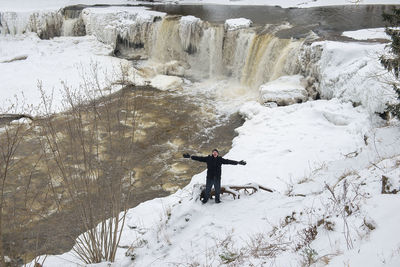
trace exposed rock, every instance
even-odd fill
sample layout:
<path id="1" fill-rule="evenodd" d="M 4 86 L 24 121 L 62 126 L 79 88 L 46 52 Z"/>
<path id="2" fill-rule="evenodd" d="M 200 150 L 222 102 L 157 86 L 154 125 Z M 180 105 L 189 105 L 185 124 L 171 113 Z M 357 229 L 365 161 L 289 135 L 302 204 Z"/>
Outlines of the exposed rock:
<path id="1" fill-rule="evenodd" d="M 17 120 L 25 118 L 32 120 L 34 119 L 30 115 L 22 114 L 0 114 L 0 125 L 8 124 L 15 120 Z"/>
<path id="2" fill-rule="evenodd" d="M 382 175 L 382 184 L 381 193 L 384 194 L 396 194 L 400 191 L 396 189 L 393 189 L 393 186 L 390 180 L 390 178 L 384 175 Z"/>

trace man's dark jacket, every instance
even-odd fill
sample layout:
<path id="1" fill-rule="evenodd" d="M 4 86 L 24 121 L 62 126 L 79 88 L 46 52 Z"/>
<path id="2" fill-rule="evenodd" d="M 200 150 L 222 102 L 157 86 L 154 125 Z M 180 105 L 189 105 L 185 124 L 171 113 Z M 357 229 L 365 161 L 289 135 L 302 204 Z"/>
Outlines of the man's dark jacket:
<path id="1" fill-rule="evenodd" d="M 213 155 L 209 155 L 205 157 L 195 156 L 191 156 L 191 159 L 194 160 L 207 163 L 207 178 L 212 179 L 215 177 L 218 179 L 221 179 L 221 166 L 222 164 L 226 164 L 237 165 L 238 161 L 231 160 L 227 159 L 225 159 L 219 156 L 217 157 L 211 156 Z"/>

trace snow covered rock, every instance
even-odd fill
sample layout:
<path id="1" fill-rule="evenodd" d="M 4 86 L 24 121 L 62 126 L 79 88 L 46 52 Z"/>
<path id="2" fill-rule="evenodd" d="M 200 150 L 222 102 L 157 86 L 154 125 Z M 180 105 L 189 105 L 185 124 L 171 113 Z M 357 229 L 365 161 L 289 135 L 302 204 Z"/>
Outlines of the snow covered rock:
<path id="1" fill-rule="evenodd" d="M 301 103 L 307 101 L 308 97 L 308 94 L 302 82 L 303 77 L 300 75 L 295 75 L 293 76 L 283 76 L 275 80 L 260 86 L 260 101 L 263 103 L 274 102 L 281 106 L 289 105 L 297 103 Z"/>
<path id="2" fill-rule="evenodd" d="M 322 48 L 321 59 L 317 64 L 317 68 L 313 68 L 314 73 L 312 75 L 319 81 L 318 88 L 322 98 L 328 99 L 335 98 L 339 98 L 345 101 L 350 101 L 357 105 L 361 104 L 371 113 L 380 113 L 384 111 L 388 102 L 392 102 L 396 98 L 395 94 L 390 85 L 390 78 L 385 71 L 379 61 L 379 56 L 384 53 L 385 44 L 363 43 L 349 43 L 326 41 L 327 42 L 314 43 L 311 48 L 321 52 Z"/>
<path id="3" fill-rule="evenodd" d="M 153 23 L 161 18 L 165 13 L 150 11 L 142 7 L 110 7 L 108 8 L 87 8 L 83 10 L 82 17 L 86 28 L 87 34 L 94 35 L 100 41 L 115 47 L 119 38 L 120 38 L 131 46 L 140 47 L 147 43 L 146 40 L 151 37 Z"/>
<path id="4" fill-rule="evenodd" d="M 374 28 L 370 29 L 364 29 L 353 31 L 346 31 L 342 33 L 342 36 L 344 36 L 358 40 L 362 40 L 379 39 L 385 39 L 390 40 L 390 36 L 388 36 L 385 32 L 385 28 Z"/>
<path id="5" fill-rule="evenodd" d="M 199 18 L 192 16 L 184 16 L 180 19 L 179 26 L 179 36 L 181 40 L 181 42 L 182 48 L 190 54 L 196 53 L 198 49 L 197 44 L 199 44 L 201 37 L 203 33 L 202 24 L 203 23 Z"/>
<path id="6" fill-rule="evenodd" d="M 9 11 L 5 12 L 0 12 L 0 32 L 2 35 L 9 34 L 14 35 L 19 34 L 23 34 L 29 32 L 36 32 L 41 39 L 47 39 L 52 38 L 56 36 L 60 36 L 61 34 L 63 22 L 63 16 L 60 11 L 56 10 L 47 10 L 45 11 L 17 12 L 13 12 Z"/>
<path id="7" fill-rule="evenodd" d="M 251 27 L 253 23 L 251 20 L 244 18 L 235 18 L 233 19 L 229 19 L 225 21 L 225 29 L 228 30 L 234 30 Z"/>
<path id="8" fill-rule="evenodd" d="M 182 87 L 183 81 L 181 78 L 174 76 L 160 75 L 156 75 L 155 77 L 151 79 L 151 86 L 161 90 L 172 90 L 181 89 Z"/>
<path id="9" fill-rule="evenodd" d="M 164 63 L 155 62 L 153 61 L 149 61 L 152 63 L 146 63 L 138 67 L 139 74 L 144 77 L 149 78 L 153 78 L 158 74 L 162 75 L 177 76 L 182 77 L 185 75 L 185 71 L 191 67 L 184 63 L 186 62 L 174 60 Z"/>
<path id="10" fill-rule="evenodd" d="M 184 62 L 178 61 L 176 60 L 172 60 L 174 61 L 170 61 L 164 64 L 160 64 L 156 69 L 157 73 L 159 73 L 167 75 L 180 76 L 184 76 L 185 72 L 186 69 L 191 68 Z"/>

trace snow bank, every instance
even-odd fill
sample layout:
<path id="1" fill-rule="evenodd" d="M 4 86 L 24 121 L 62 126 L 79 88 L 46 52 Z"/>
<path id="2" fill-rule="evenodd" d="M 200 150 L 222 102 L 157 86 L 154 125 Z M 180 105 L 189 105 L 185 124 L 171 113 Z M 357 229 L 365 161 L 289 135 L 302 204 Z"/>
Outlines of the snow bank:
<path id="1" fill-rule="evenodd" d="M 229 154 L 239 156 L 249 160 L 246 168 L 235 170 L 235 174 L 231 173 L 226 174 L 227 178 L 231 175 L 242 178 L 241 183 L 252 181 L 272 187 L 281 192 L 287 189 L 287 184 L 300 180 L 309 174 L 311 170 L 321 165 L 325 162 L 343 159 L 345 155 L 362 147 L 364 133 L 371 125 L 363 108 L 355 109 L 348 103 L 343 105 L 337 100 L 330 101 L 314 101 L 278 108 L 265 108 L 254 103 L 248 103 L 242 107 L 241 112 L 244 116 L 251 119 L 245 122 L 243 126 L 237 129 L 239 135 L 233 142 L 233 147 Z M 240 182 L 228 179 L 228 183 Z"/>
<path id="2" fill-rule="evenodd" d="M 251 26 L 254 23 L 250 20 L 245 18 L 236 18 L 232 19 L 229 19 L 225 21 L 225 29 L 230 30 L 235 30 L 243 28 L 247 28 Z"/>
<path id="3" fill-rule="evenodd" d="M 276 80 L 272 81 L 260 86 L 260 99 L 262 103 L 272 102 L 276 103 L 280 106 L 287 105 L 304 102 L 308 100 L 308 94 L 303 84 L 302 80 L 304 77 L 300 75 L 296 75 L 292 76 L 282 76 Z"/>
<path id="4" fill-rule="evenodd" d="M 389 36 L 385 33 L 385 28 L 374 28 L 372 29 L 365 29 L 354 31 L 346 31 L 342 33 L 342 36 L 350 37 L 351 38 L 358 40 L 381 39 L 384 39 L 391 40 Z"/>
<path id="5" fill-rule="evenodd" d="M 53 108 L 56 110 L 62 110 L 62 92 L 64 84 L 76 89 L 83 85 L 83 77 L 89 80 L 97 73 L 100 84 L 104 86 L 111 80 L 119 78 L 121 71 L 121 64 L 131 68 L 128 62 L 111 56 L 112 48 L 99 42 L 93 36 L 79 37 L 60 37 L 49 40 L 40 40 L 36 34 L 21 36 L 6 36 L 0 37 L 0 61 L 4 61 L 11 58 L 26 57 L 26 59 L 14 61 L 7 63 L 0 63 L 0 72 L 3 78 L 0 85 L 1 100 L 0 105 L 5 108 L 16 102 L 23 103 L 37 107 L 41 102 L 41 95 L 38 89 L 38 82 L 40 81 L 45 92 L 50 95 L 53 95 Z"/>
<path id="6" fill-rule="evenodd" d="M 398 195 L 380 196 L 380 176 L 384 173 L 391 177 L 398 177 L 399 171 L 396 165 L 400 157 L 391 158 L 399 153 L 398 147 L 400 135 L 395 127 L 375 128 L 376 124 L 365 109 L 335 100 L 328 101 L 320 100 L 297 105 L 275 108 L 266 108 L 254 102 L 246 104 L 241 111 L 248 118 L 244 125 L 238 129 L 239 136 L 233 140 L 233 149 L 224 157 L 238 160 L 247 159 L 247 166 L 224 166 L 222 184 L 243 184 L 254 182 L 276 189 L 276 193 L 259 192 L 250 196 L 242 195 L 241 199 L 234 201 L 230 195 L 222 196 L 223 204 L 208 203 L 204 205 L 192 198 L 191 190 L 196 183 L 204 183 L 206 172 L 201 173 L 193 177 L 191 184 L 169 197 L 145 202 L 129 212 L 128 226 L 121 242 L 133 248 L 127 254 L 136 258 L 133 262 L 120 251 L 118 264 L 125 267 L 133 264 L 143 266 L 151 265 L 158 266 L 168 263 L 185 265 L 194 264 L 224 265 L 224 258 L 220 255 L 243 255 L 238 260 L 241 266 L 261 265 L 272 260 L 276 266 L 299 266 L 304 259 L 304 250 L 295 250 L 304 241 L 300 235 L 309 227 L 315 224 L 317 235 L 309 246 L 318 255 L 313 260 L 328 260 L 331 266 L 340 266 L 344 261 L 356 266 L 384 266 L 383 262 L 396 264 L 400 256 L 398 252 L 400 245 L 393 232 L 397 229 L 398 216 L 384 220 L 397 210 Z M 347 249 L 343 231 L 345 224 L 335 209 L 331 193 L 325 188 L 325 184 L 332 186 L 335 194 L 341 194 L 344 180 L 349 183 L 349 198 L 353 198 L 352 207 L 354 214 L 348 217 L 349 233 L 353 239 L 353 249 Z M 256 236 L 262 236 L 266 242 L 264 249 L 269 245 L 288 243 L 284 251 L 272 256 L 256 257 L 247 251 L 251 246 L 258 245 L 250 240 Z M 372 231 L 364 225 L 371 222 L 377 229 Z M 294 197 L 297 193 L 307 197 Z M 361 185 L 357 192 L 352 190 Z"/>
<path id="7" fill-rule="evenodd" d="M 126 0 L 37 0 L 33 1 L 19 0 L 1 0 L 0 12 L 5 11 L 14 11 L 21 12 L 34 11 L 57 10 L 66 6 L 80 4 L 92 5 L 97 4 L 134 4 L 134 1 Z"/>
<path id="8" fill-rule="evenodd" d="M 390 78 L 386 73 L 379 61 L 379 56 L 384 53 L 385 44 L 346 43 L 327 41 L 312 44 L 313 48 L 322 48 L 321 58 L 318 63 L 317 73 L 314 74 L 319 82 L 319 89 L 322 98 L 338 98 L 365 106 L 370 113 L 381 112 L 385 110 L 387 102 L 395 101 L 396 96 L 388 82 Z"/>
<path id="9" fill-rule="evenodd" d="M 33 1 L 17 0 L 2 0 L 0 8 L 0 12 L 13 11 L 24 12 L 28 11 L 51 10 L 56 10 L 66 6 L 69 1 L 70 0 L 37 0 Z"/>

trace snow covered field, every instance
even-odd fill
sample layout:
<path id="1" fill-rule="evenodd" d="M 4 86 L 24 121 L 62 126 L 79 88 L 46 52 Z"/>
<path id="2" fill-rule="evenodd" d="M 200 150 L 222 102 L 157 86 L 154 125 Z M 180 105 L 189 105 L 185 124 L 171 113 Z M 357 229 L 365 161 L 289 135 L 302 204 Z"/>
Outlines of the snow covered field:
<path id="1" fill-rule="evenodd" d="M 37 0 L 33 1 L 19 0 L 2 0 L 0 7 L 0 11 L 14 11 L 19 12 L 24 11 L 24 12 L 28 11 L 45 10 L 56 10 L 69 5 L 84 4 L 90 5 L 95 4 L 127 4 L 133 2 L 129 0 L 94 0 L 96 1 L 90 0 Z"/>
<path id="2" fill-rule="evenodd" d="M 23 36 L 4 36 L 0 37 L 0 69 L 3 78 L 0 87 L 1 96 L 0 105 L 5 110 L 14 103 L 32 105 L 37 108 L 42 102 L 38 84 L 41 83 L 42 89 L 49 95 L 53 95 L 53 110 L 62 110 L 62 97 L 64 84 L 73 89 L 84 88 L 83 77 L 92 77 L 92 73 L 97 73 L 102 89 L 108 81 L 120 76 L 121 66 L 129 66 L 128 62 L 111 56 L 112 48 L 101 43 L 91 36 L 79 37 L 59 37 L 49 40 L 40 40 L 35 33 Z"/>
<path id="3" fill-rule="evenodd" d="M 247 161 L 247 166 L 223 166 L 222 185 L 256 183 L 274 189 L 274 193 L 260 191 L 252 195 L 242 194 L 240 199 L 235 200 L 229 195 L 222 195 L 222 204 L 215 204 L 211 201 L 204 206 L 198 200 L 194 186 L 205 181 L 205 171 L 194 176 L 190 184 L 169 197 L 148 201 L 129 211 L 116 261 L 112 266 L 219 266 L 225 264 L 235 266 L 334 266 L 400 266 L 400 240 L 396 234 L 400 217 L 398 209 L 400 199 L 398 194 L 381 194 L 381 176 L 388 177 L 394 189 L 400 189 L 400 134 L 398 121 L 385 122 L 374 113 L 383 111 L 384 103 L 394 98 L 393 91 L 379 79 L 383 72 L 377 57 L 384 49 L 384 44 L 321 42 L 313 45 L 323 47 L 323 53 L 315 71 L 320 75 L 320 89 L 324 100 L 313 101 L 281 107 L 266 107 L 253 100 L 255 95 L 230 94 L 231 99 L 217 98 L 215 106 L 225 112 L 238 110 L 247 121 L 237 129 L 238 134 L 226 158 Z M 5 108 L 9 99 L 23 91 L 28 103 L 36 105 L 41 101 L 36 82 L 40 79 L 47 94 L 55 88 L 54 105 L 61 109 L 61 95 L 56 92 L 62 81 L 74 87 L 79 87 L 82 74 L 89 72 L 94 65 L 99 66 L 99 73 L 119 71 L 119 64 L 129 64 L 124 60 L 111 57 L 112 48 L 99 42 L 95 37 L 60 37 L 49 40 L 41 40 L 33 34 L 13 36 L 0 36 L 1 107 Z M 232 4 L 274 4 L 306 7 L 318 5 L 351 4 L 351 1 L 278 1 L 245 0 L 220 2 Z M 44 266 L 80 266 L 80 262 L 70 252 L 63 255 L 47 256 Z M 385 37 L 372 30 L 343 33 L 355 39 L 371 39 Z M 48 1 L 42 0 L 25 8 L 48 8 Z M 276 88 L 286 88 L 295 77 L 281 81 Z M 365 1 L 361 4 L 390 4 L 398 1 Z M 0 9 L 12 9 L 16 6 L 8 0 Z M 55 8 L 71 2 L 60 0 L 52 2 Z M 207 82 L 192 87 L 208 86 Z M 95 266 L 109 266 L 106 262 Z M 204 0 L 200 3 L 208 3 L 213 1 Z"/>

